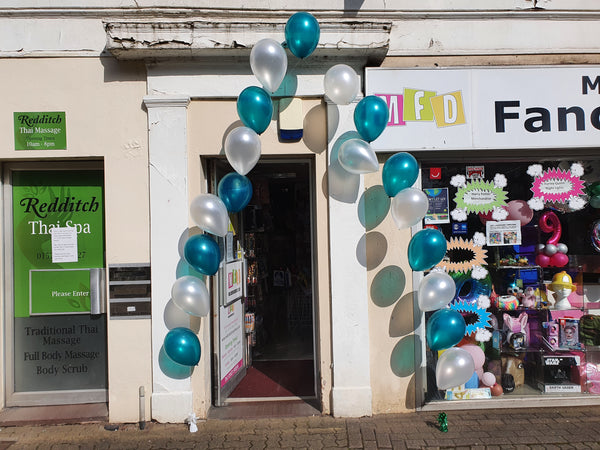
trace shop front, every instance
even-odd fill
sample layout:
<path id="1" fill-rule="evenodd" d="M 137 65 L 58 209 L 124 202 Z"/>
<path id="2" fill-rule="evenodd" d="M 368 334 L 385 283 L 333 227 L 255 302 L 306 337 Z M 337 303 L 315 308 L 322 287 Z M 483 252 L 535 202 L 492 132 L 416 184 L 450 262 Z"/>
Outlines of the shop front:
<path id="1" fill-rule="evenodd" d="M 597 141 L 600 132 L 599 69 L 595 66 L 573 67 L 518 67 L 423 69 L 366 69 L 367 93 L 385 98 L 390 112 L 388 127 L 373 144 L 384 160 L 398 152 L 408 152 L 418 160 L 420 168 L 419 186 L 427 196 L 429 208 L 422 222 L 413 227 L 413 236 L 421 229 L 436 229 L 445 236 L 447 250 L 443 259 L 430 270 L 415 269 L 412 274 L 415 297 L 415 334 L 420 337 L 415 351 L 417 404 L 426 409 L 533 405 L 597 404 L 600 354 L 596 330 L 599 307 L 598 280 L 599 244 Z M 456 288 L 448 307 L 426 298 L 426 286 L 436 272 L 449 274 Z M 463 318 L 455 325 L 455 315 Z"/>

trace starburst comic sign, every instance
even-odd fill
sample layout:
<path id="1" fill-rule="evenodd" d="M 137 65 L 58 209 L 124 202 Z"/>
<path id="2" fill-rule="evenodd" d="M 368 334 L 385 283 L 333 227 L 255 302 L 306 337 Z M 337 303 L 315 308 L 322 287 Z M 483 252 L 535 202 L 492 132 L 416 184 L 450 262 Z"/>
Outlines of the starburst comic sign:
<path id="1" fill-rule="evenodd" d="M 491 211 L 493 220 L 503 220 L 507 214 L 506 210 L 502 207 L 506 205 L 507 193 L 502 189 L 506 187 L 507 181 L 505 176 L 501 174 L 496 174 L 493 181 L 487 181 L 480 179 L 475 179 L 467 182 L 465 175 L 456 175 L 452 177 L 451 184 L 459 189 L 458 190 L 454 199 L 457 206 L 451 213 L 453 220 L 460 222 L 466 221 L 469 213 L 482 214 L 486 214 Z"/>
<path id="2" fill-rule="evenodd" d="M 528 167 L 527 173 L 534 178 L 531 190 L 534 196 L 527 202 L 531 209 L 536 210 L 542 210 L 547 203 L 556 203 L 568 206 L 570 210 L 575 211 L 583 208 L 586 203 L 583 190 L 584 186 L 584 182 L 580 179 L 584 172 L 582 165 L 578 163 L 571 164 L 570 170 L 564 170 L 560 168 L 551 168 L 543 170 L 541 164 L 534 164 Z"/>

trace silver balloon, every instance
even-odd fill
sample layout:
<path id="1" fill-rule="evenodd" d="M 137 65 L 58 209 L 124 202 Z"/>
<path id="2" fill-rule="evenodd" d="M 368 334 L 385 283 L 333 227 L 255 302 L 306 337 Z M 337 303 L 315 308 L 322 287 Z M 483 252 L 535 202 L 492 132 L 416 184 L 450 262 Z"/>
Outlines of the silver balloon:
<path id="1" fill-rule="evenodd" d="M 406 188 L 397 193 L 391 200 L 391 214 L 398 229 L 403 229 L 408 228 L 420 222 L 426 214 L 429 207 L 429 202 L 427 196 L 422 190 L 414 188 Z"/>
<path id="2" fill-rule="evenodd" d="M 420 282 L 418 293 L 418 303 L 421 311 L 433 311 L 446 307 L 452 300 L 456 293 L 456 286 L 452 277 L 445 272 L 434 271 L 426 275 Z"/>
<path id="3" fill-rule="evenodd" d="M 245 175 L 252 170 L 259 160 L 261 153 L 261 142 L 258 134 L 253 129 L 246 127 L 237 127 L 227 135 L 224 146 L 225 153 L 228 161 L 235 171 L 241 175 Z"/>
<path id="4" fill-rule="evenodd" d="M 200 317 L 209 315 L 210 309 L 210 299 L 208 291 L 203 281 L 193 276 L 185 276 L 176 280 L 172 287 L 171 295 L 174 304 L 190 315 Z"/>
<path id="5" fill-rule="evenodd" d="M 341 146 L 338 153 L 338 160 L 341 166 L 347 171 L 354 174 L 363 174 L 372 172 L 376 172 L 379 168 L 377 157 L 368 142 L 357 138 L 346 140 Z"/>
<path id="6" fill-rule="evenodd" d="M 439 357 L 436 368 L 436 380 L 438 388 L 442 390 L 453 388 L 465 383 L 470 379 L 475 371 L 475 367 L 473 358 L 469 352 L 459 347 L 453 347 L 444 351 Z"/>
<path id="7" fill-rule="evenodd" d="M 330 68 L 326 73 L 324 79 L 324 91 L 327 97 L 332 100 L 335 104 L 342 105 L 346 105 L 350 103 L 355 99 L 359 92 L 360 86 L 360 81 L 358 76 L 352 68 L 344 64 L 339 64 Z"/>
<path id="8" fill-rule="evenodd" d="M 544 254 L 548 256 L 552 256 L 558 252 L 556 245 L 552 244 L 546 244 L 544 251 Z"/>
<path id="9" fill-rule="evenodd" d="M 258 41 L 253 47 L 250 54 L 250 64 L 253 73 L 266 90 L 273 93 L 278 89 L 285 76 L 287 69 L 287 56 L 281 44 L 272 39 L 267 38 Z"/>
<path id="10" fill-rule="evenodd" d="M 224 203 L 218 196 L 211 194 L 201 194 L 193 199 L 190 206 L 190 215 L 192 219 L 198 227 L 205 231 L 221 237 L 226 236 L 229 225 L 229 218 L 227 209 Z"/>
<path id="11" fill-rule="evenodd" d="M 563 243 L 558 243 L 556 247 L 557 247 L 557 251 L 564 254 L 568 253 L 568 247 L 567 245 Z"/>

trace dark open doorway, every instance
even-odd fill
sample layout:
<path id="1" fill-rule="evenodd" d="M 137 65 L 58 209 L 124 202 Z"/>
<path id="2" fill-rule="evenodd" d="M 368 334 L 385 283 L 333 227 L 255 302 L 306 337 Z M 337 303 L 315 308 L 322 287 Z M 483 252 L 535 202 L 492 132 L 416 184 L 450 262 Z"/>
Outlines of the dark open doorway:
<path id="1" fill-rule="evenodd" d="M 246 336 L 248 340 L 247 353 L 247 374 L 229 396 L 232 400 L 275 398 L 315 398 L 315 385 L 313 307 L 313 270 L 311 208 L 311 165 L 309 161 L 295 162 L 261 162 L 247 175 L 253 185 L 253 197 L 243 214 L 243 242 L 247 265 L 247 296 L 245 303 Z"/>

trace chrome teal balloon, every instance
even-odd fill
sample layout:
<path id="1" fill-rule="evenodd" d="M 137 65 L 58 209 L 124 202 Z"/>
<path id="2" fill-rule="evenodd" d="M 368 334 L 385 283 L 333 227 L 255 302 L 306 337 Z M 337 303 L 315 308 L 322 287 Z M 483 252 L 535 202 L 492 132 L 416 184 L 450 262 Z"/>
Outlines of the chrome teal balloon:
<path id="1" fill-rule="evenodd" d="M 268 92 L 261 88 L 255 86 L 251 86 L 244 89 L 237 98 L 237 111 L 241 121 L 247 127 L 252 129 L 258 134 L 262 134 L 268 127 L 271 121 L 273 113 L 273 105 L 271 97 Z"/>
<path id="2" fill-rule="evenodd" d="M 247 177 L 234 172 L 232 172 L 222 178 L 218 185 L 218 195 L 225 204 L 229 212 L 238 212 L 245 208 L 252 197 L 253 190 L 251 182 Z"/>
<path id="3" fill-rule="evenodd" d="M 451 309 L 445 308 L 438 310 L 432 314 L 427 323 L 426 329 L 427 342 L 431 350 L 440 350 L 447 349 L 457 344 L 463 339 L 466 329 L 466 323 L 462 315 L 458 312 Z"/>
<path id="4" fill-rule="evenodd" d="M 393 155 L 386 161 L 382 170 L 382 181 L 385 192 L 390 197 L 394 197 L 401 191 L 412 186 L 418 177 L 419 171 L 419 166 L 417 161 L 411 154 L 404 152 L 400 152 Z"/>
<path id="5" fill-rule="evenodd" d="M 383 132 L 387 125 L 389 112 L 386 102 L 382 98 L 372 95 L 363 98 L 357 105 L 354 112 L 354 122 L 356 129 L 363 139 L 368 142 L 372 142 Z"/>
<path id="6" fill-rule="evenodd" d="M 439 230 L 427 228 L 419 231 L 412 238 L 409 243 L 408 250 L 408 257 L 409 263 L 413 271 L 422 271 L 430 269 L 439 263 L 445 256 L 447 249 L 447 242 L 444 236 Z"/>
<path id="7" fill-rule="evenodd" d="M 195 269 L 205 275 L 213 275 L 217 272 L 221 258 L 221 254 L 219 246 L 215 240 L 208 235 L 199 234 L 190 237 L 186 242 L 184 246 L 184 256 L 186 261 Z"/>
<path id="8" fill-rule="evenodd" d="M 194 366 L 198 364 L 201 356 L 201 350 L 200 343 L 197 336 L 189 329 L 184 327 L 178 327 L 169 331 L 165 337 L 163 346 L 168 357 L 176 363 L 186 366 Z"/>
<path id="9" fill-rule="evenodd" d="M 299 12 L 292 15 L 288 20 L 285 27 L 285 37 L 287 46 L 294 55 L 299 58 L 304 58 L 310 55 L 317 47 L 320 36 L 320 28 L 318 22 L 312 14 L 305 12 Z"/>

